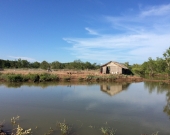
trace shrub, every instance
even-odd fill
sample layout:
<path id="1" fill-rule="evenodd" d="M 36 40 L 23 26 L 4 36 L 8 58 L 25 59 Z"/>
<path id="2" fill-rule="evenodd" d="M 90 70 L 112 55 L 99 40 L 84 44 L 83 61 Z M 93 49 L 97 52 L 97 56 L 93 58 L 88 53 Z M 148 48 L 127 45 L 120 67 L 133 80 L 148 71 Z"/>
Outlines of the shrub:
<path id="1" fill-rule="evenodd" d="M 0 73 L 0 80 L 7 80 L 7 75 L 5 74 Z"/>
<path id="2" fill-rule="evenodd" d="M 36 82 L 39 81 L 39 77 L 40 78 L 38 74 L 28 74 L 29 80 L 34 81 L 32 82 Z"/>
<path id="3" fill-rule="evenodd" d="M 55 81 L 59 80 L 59 77 L 56 75 L 45 73 L 44 74 L 40 74 L 40 76 L 38 77 L 40 77 L 39 81 L 41 82 L 42 81 Z"/>
<path id="4" fill-rule="evenodd" d="M 40 82 L 46 81 L 50 81 L 51 80 L 50 75 L 51 74 L 45 73 L 44 74 L 40 74 L 39 79 Z"/>
<path id="5" fill-rule="evenodd" d="M 51 80 L 56 81 L 60 80 L 58 79 L 60 78 L 56 75 L 50 74 L 50 76 Z"/>
<path id="6" fill-rule="evenodd" d="M 30 78 L 29 75 L 22 75 L 22 81 L 24 82 L 29 81 Z"/>
<path id="7" fill-rule="evenodd" d="M 7 77 L 7 81 L 12 82 L 22 82 L 23 80 L 23 79 L 21 74 L 8 74 Z"/>

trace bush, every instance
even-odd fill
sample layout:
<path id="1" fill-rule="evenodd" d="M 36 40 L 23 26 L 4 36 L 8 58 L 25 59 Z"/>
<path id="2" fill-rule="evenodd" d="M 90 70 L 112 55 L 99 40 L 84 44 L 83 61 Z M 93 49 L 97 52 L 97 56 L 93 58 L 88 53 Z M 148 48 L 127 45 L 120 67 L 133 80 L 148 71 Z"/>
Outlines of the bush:
<path id="1" fill-rule="evenodd" d="M 40 76 L 39 80 L 40 82 L 45 81 L 55 81 L 59 80 L 59 77 L 56 75 L 45 73 L 44 74 L 40 74 L 39 78 Z"/>
<path id="2" fill-rule="evenodd" d="M 34 82 L 35 82 L 39 81 L 39 77 L 40 78 L 38 74 L 28 74 L 29 81 L 30 80 Z"/>
<path id="3" fill-rule="evenodd" d="M 12 82 L 22 82 L 23 80 L 23 79 L 21 74 L 8 74 L 7 77 L 7 81 Z"/>
<path id="4" fill-rule="evenodd" d="M 51 80 L 55 81 L 59 81 L 59 77 L 56 75 L 50 74 L 50 76 Z"/>
<path id="5" fill-rule="evenodd" d="M 22 81 L 24 82 L 29 81 L 30 78 L 29 75 L 22 75 Z"/>
<path id="6" fill-rule="evenodd" d="M 46 81 L 50 81 L 51 79 L 50 78 L 50 74 L 46 73 L 42 74 L 40 74 L 39 79 L 40 82 Z"/>

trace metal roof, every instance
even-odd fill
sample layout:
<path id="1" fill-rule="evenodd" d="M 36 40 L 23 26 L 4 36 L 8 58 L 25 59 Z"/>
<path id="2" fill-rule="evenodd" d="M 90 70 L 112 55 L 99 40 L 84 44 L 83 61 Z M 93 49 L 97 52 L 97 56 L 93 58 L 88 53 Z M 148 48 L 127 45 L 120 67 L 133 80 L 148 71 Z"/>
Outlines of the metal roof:
<path id="1" fill-rule="evenodd" d="M 124 64 L 112 61 L 110 61 L 102 65 L 101 66 L 101 67 L 105 66 L 111 63 L 113 63 L 117 65 L 122 68 L 127 69 L 128 69 Z"/>

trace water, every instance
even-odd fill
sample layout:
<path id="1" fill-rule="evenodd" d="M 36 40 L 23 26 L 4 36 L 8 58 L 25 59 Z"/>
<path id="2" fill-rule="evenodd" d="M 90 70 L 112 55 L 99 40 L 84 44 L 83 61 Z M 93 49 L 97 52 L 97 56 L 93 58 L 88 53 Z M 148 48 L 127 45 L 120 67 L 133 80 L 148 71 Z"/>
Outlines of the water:
<path id="1" fill-rule="evenodd" d="M 161 85 L 159 83 L 143 82 L 140 83 L 110 83 L 91 84 L 85 83 L 78 84 L 64 83 L 58 83 L 22 84 L 0 84 L 0 121 L 5 120 L 3 129 L 8 130 L 13 128 L 10 122 L 11 117 L 19 115 L 20 116 L 19 123 L 21 127 L 28 129 L 28 128 L 32 128 L 34 135 L 42 135 L 48 132 L 50 127 L 56 130 L 52 135 L 61 134 L 56 123 L 66 121 L 72 128 L 72 134 L 77 135 L 101 135 L 100 127 L 110 127 L 116 130 L 117 135 L 132 135 L 151 134 L 158 131 L 160 135 L 170 135 L 170 104 L 170 89 L 170 85 L 165 84 Z M 34 129 L 37 125 L 38 129 Z"/>

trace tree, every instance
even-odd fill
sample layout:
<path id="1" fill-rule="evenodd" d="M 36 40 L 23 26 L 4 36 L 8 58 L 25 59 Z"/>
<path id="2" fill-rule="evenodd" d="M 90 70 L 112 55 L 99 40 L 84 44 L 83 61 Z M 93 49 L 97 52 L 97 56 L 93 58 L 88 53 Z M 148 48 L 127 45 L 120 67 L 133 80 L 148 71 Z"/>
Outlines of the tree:
<path id="1" fill-rule="evenodd" d="M 36 62 L 31 63 L 31 67 L 34 68 L 40 68 L 40 63 L 36 61 Z"/>
<path id="2" fill-rule="evenodd" d="M 48 62 L 44 61 L 40 64 L 40 68 L 44 69 L 48 69 L 50 66 L 50 64 Z"/>
<path id="3" fill-rule="evenodd" d="M 148 69 L 150 70 L 150 74 L 153 75 L 154 75 L 154 70 L 155 72 L 156 66 L 155 62 L 150 56 L 149 58 L 148 61 L 149 59 L 148 64 Z"/>
<path id="4" fill-rule="evenodd" d="M 167 68 L 169 74 L 170 70 L 170 46 L 165 52 L 163 55 L 165 59 L 166 63 L 168 67 Z"/>
<path id="5" fill-rule="evenodd" d="M 61 63 L 57 61 L 55 61 L 51 63 L 52 69 L 62 69 Z"/>

